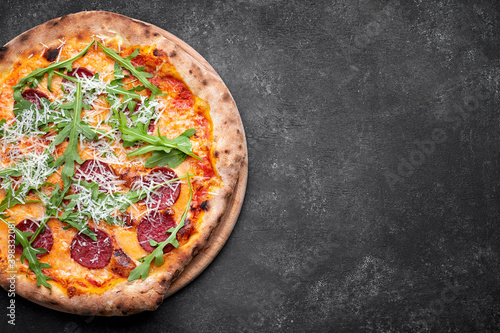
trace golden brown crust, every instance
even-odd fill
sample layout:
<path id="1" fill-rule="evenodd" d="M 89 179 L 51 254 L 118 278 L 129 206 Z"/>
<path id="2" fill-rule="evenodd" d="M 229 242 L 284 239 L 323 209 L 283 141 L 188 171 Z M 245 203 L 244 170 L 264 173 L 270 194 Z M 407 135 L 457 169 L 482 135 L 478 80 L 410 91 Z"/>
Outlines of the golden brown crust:
<path id="1" fill-rule="evenodd" d="M 213 136 L 216 146 L 212 151 L 212 156 L 216 161 L 216 169 L 224 184 L 209 200 L 208 205 L 210 209 L 205 213 L 202 225 L 186 244 L 179 248 L 160 269 L 150 273 L 145 281 L 122 282 L 101 294 L 86 294 L 69 296 L 54 283 L 52 290 L 37 287 L 32 278 L 27 278 L 22 274 L 17 275 L 16 291 L 22 296 L 44 306 L 66 312 L 88 315 L 127 315 L 147 310 L 154 310 L 160 305 L 170 285 L 199 250 L 203 248 L 214 229 L 222 218 L 226 210 L 239 174 L 241 164 L 246 158 L 246 146 L 243 127 L 233 98 L 221 79 L 210 65 L 194 50 L 175 36 L 153 25 L 110 12 L 97 11 L 72 14 L 51 20 L 20 35 L 0 49 L 0 77 L 11 69 L 18 59 L 42 52 L 46 46 L 51 47 L 60 43 L 59 39 L 74 39 L 79 42 L 88 42 L 93 39 L 122 37 L 123 45 L 154 45 L 169 56 L 170 60 L 193 93 L 208 102 L 213 123 Z M 6 274 L 0 274 L 0 283 L 5 289 L 8 283 Z"/>

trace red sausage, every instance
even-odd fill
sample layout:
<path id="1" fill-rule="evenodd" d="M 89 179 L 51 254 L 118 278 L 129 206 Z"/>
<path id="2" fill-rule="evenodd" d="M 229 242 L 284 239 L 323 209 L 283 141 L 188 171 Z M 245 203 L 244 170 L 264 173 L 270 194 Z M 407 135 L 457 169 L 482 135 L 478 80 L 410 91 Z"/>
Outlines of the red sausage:
<path id="1" fill-rule="evenodd" d="M 49 253 L 54 243 L 53 239 L 53 235 L 51 229 L 48 225 L 45 225 L 44 231 L 40 233 L 32 243 L 31 243 L 33 248 L 41 248 L 47 250 L 47 252 L 41 254 L 37 254 L 37 259 Z M 34 234 L 38 228 L 38 224 L 34 221 L 29 219 L 26 219 L 17 224 L 16 228 L 23 232 L 30 232 Z M 16 253 L 23 253 L 23 248 L 21 244 L 15 246 Z M 31 240 L 31 235 L 27 240 Z"/>
<path id="2" fill-rule="evenodd" d="M 97 240 L 93 241 L 90 237 L 81 233 L 78 234 L 74 237 L 70 247 L 71 257 L 73 259 L 82 266 L 92 269 L 100 269 L 106 267 L 110 262 L 113 252 L 113 247 L 110 236 L 105 232 L 101 230 L 90 228 L 96 235 Z"/>
<path id="3" fill-rule="evenodd" d="M 148 239 L 152 239 L 159 243 L 166 240 L 170 235 L 170 233 L 166 233 L 169 229 L 176 226 L 176 224 L 173 218 L 164 214 L 157 212 L 153 212 L 143 218 L 139 224 L 137 228 L 137 236 L 139 243 L 143 249 L 151 253 L 154 251 L 155 247 L 151 246 Z M 166 253 L 174 249 L 174 247 L 170 244 L 164 247 L 163 252 Z"/>
<path id="4" fill-rule="evenodd" d="M 48 99 L 49 97 L 44 93 L 36 89 L 27 89 L 23 91 L 22 96 L 24 99 L 36 105 L 36 107 L 40 109 L 41 107 L 41 103 L 39 99 L 44 98 Z"/>
<path id="5" fill-rule="evenodd" d="M 162 186 L 155 190 L 150 195 L 150 199 L 148 200 L 143 199 L 140 203 L 146 204 L 149 209 L 163 210 L 173 205 L 179 197 L 181 189 L 180 182 L 172 182 Z M 145 176 L 143 180 L 143 183 L 146 187 L 158 185 L 166 181 L 177 178 L 176 174 L 172 169 L 165 167 L 158 167 Z"/>

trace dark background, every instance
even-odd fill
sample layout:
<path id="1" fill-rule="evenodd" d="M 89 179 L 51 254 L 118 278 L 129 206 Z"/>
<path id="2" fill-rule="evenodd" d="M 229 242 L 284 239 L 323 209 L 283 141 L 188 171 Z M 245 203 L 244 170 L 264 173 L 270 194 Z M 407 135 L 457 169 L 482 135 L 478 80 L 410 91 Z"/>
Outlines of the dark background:
<path id="1" fill-rule="evenodd" d="M 303 332 L 500 332 L 500 203 L 499 153 L 500 7 L 497 1 L 277 1 L 267 0 L 214 2 L 196 1 L 0 1 L 0 44 L 49 19 L 84 10 L 109 10 L 155 24 L 186 41 L 209 61 L 225 81 L 237 103 L 246 129 L 249 153 L 249 179 L 245 202 L 237 226 L 221 253 L 200 277 L 166 301 L 157 311 L 124 318 L 92 318 L 57 313 L 16 297 L 17 332 Z M 0 292 L 1 313 L 6 313 L 7 295 Z M 11 331 L 4 316 L 0 322 L 0 330 Z"/>

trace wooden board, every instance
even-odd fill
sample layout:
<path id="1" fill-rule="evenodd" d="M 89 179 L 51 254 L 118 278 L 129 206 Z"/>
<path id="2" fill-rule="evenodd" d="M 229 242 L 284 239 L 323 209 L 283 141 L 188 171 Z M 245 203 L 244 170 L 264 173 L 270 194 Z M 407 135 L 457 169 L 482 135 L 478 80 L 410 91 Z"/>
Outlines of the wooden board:
<path id="1" fill-rule="evenodd" d="M 211 263 L 223 247 L 230 235 L 237 221 L 244 199 L 248 175 L 248 161 L 247 157 L 243 163 L 232 199 L 227 211 L 221 222 L 214 231 L 204 249 L 196 256 L 179 276 L 171 285 L 165 297 L 170 296 L 188 284 L 204 271 L 207 266 Z"/>

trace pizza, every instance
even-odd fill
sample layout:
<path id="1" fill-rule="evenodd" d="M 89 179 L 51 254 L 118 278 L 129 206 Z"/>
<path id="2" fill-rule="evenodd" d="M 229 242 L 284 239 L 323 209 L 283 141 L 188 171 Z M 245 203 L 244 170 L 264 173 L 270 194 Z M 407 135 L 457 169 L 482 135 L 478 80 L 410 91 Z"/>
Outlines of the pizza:
<path id="1" fill-rule="evenodd" d="M 195 51 L 167 32 L 155 26 L 110 12 L 80 12 L 49 21 L 18 36 L 0 49 L 0 284 L 6 289 L 41 305 L 61 311 L 85 315 L 127 315 L 157 308 L 161 304 L 170 285 L 204 246 L 228 209 L 246 154 L 245 137 L 240 117 L 232 96 L 218 75 Z"/>

